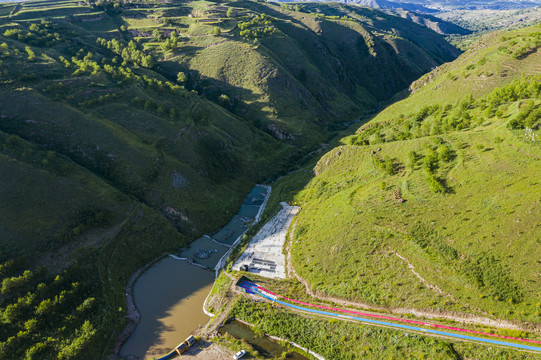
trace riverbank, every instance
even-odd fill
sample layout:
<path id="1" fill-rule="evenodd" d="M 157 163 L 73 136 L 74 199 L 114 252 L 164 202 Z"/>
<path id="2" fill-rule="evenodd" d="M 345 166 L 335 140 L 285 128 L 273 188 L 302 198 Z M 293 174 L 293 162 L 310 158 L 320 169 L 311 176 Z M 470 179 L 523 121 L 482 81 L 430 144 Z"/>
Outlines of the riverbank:
<path id="1" fill-rule="evenodd" d="M 113 353 L 118 357 L 120 354 L 120 350 L 122 346 L 131 335 L 132 335 L 141 319 L 141 315 L 138 310 L 135 304 L 135 300 L 133 296 L 133 286 L 135 282 L 141 275 L 143 273 L 159 261 L 168 255 L 167 253 L 163 253 L 154 260 L 138 269 L 130 278 L 126 287 L 126 294 L 125 292 L 127 313 L 126 317 L 129 322 L 123 330 L 121 331 L 113 348 Z"/>

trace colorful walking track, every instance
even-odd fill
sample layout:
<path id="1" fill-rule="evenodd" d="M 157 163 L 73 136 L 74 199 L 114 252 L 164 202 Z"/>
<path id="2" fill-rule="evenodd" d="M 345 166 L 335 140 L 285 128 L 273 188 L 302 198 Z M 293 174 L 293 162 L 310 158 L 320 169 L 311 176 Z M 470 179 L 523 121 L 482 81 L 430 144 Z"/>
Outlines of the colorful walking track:
<path id="1" fill-rule="evenodd" d="M 414 331 L 418 331 L 430 334 L 444 336 L 485 343 L 522 349 L 532 351 L 541 352 L 541 346 L 533 346 L 525 343 L 533 343 L 541 345 L 541 341 L 536 340 L 519 338 L 471 330 L 407 319 L 397 318 L 381 315 L 368 313 L 364 313 L 352 310 L 342 309 L 307 303 L 288 298 L 274 293 L 252 282 L 244 281 L 238 286 L 244 289 L 247 293 L 256 294 L 265 298 L 268 300 L 293 309 L 316 314 L 336 317 L 348 320 L 353 320 L 362 322 Z M 488 337 L 505 339 L 514 341 L 516 342 L 510 342 L 488 338 L 465 335 L 465 333 L 481 335 Z M 420 327 L 394 323 L 399 322 L 424 326 Z M 356 316 L 337 314 L 336 312 L 356 315 Z M 388 320 L 393 322 L 383 321 L 374 319 L 379 319 Z M 436 329 L 448 330 L 454 332 L 441 331 Z M 313 308 L 323 309 L 329 311 L 317 310 Z"/>

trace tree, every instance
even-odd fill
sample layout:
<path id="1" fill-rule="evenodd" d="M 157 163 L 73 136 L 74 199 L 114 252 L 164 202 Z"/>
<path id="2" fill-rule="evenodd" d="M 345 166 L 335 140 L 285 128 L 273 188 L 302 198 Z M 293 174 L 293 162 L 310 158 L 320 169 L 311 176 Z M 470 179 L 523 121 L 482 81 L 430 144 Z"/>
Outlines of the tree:
<path id="1" fill-rule="evenodd" d="M 34 61 L 36 58 L 36 56 L 32 49 L 28 46 L 26 46 L 25 49 L 28 55 L 28 61 Z"/>
<path id="2" fill-rule="evenodd" d="M 412 169 L 412 171 L 415 167 L 417 160 L 417 156 L 416 152 L 412 150 L 408 153 L 408 157 L 407 164 L 408 168 Z"/>
<path id="3" fill-rule="evenodd" d="M 226 16 L 229 17 L 233 17 L 234 13 L 233 8 L 229 7 L 226 13 Z"/>
<path id="4" fill-rule="evenodd" d="M 62 348 L 58 354 L 58 359 L 60 360 L 74 358 L 82 351 L 89 341 L 95 335 L 96 331 L 90 322 L 86 320 L 76 334 L 77 336 L 71 343 L 66 346 Z"/>
<path id="5" fill-rule="evenodd" d="M 221 94 L 218 99 L 220 104 L 223 106 L 227 106 L 230 105 L 230 99 L 227 95 L 223 94 Z"/>
<path id="6" fill-rule="evenodd" d="M 149 99 L 145 102 L 144 109 L 147 110 L 148 110 L 154 107 L 155 106 L 153 101 L 150 99 Z"/>
<path id="7" fill-rule="evenodd" d="M 152 35 L 153 33 L 153 37 L 158 41 L 161 41 L 163 38 L 163 33 L 158 29 L 154 29 Z"/>
<path id="8" fill-rule="evenodd" d="M 214 27 L 212 31 L 212 35 L 217 36 L 221 35 L 221 29 L 218 27 Z"/>
<path id="9" fill-rule="evenodd" d="M 155 63 L 154 60 L 151 55 L 145 55 L 141 57 L 141 66 L 145 67 L 146 68 L 151 68 L 153 67 Z"/>
<path id="10" fill-rule="evenodd" d="M 451 159 L 451 152 L 449 148 L 445 145 L 440 145 L 437 150 L 438 154 L 438 157 L 440 161 L 447 162 Z"/>
<path id="11" fill-rule="evenodd" d="M 432 149 L 428 149 L 427 153 L 423 161 L 423 168 L 427 174 L 432 174 L 435 170 L 437 168 L 438 160 L 433 150 Z"/>
<path id="12" fill-rule="evenodd" d="M 185 83 L 187 81 L 187 77 L 184 72 L 179 72 L 177 75 L 177 82 L 181 83 Z"/>

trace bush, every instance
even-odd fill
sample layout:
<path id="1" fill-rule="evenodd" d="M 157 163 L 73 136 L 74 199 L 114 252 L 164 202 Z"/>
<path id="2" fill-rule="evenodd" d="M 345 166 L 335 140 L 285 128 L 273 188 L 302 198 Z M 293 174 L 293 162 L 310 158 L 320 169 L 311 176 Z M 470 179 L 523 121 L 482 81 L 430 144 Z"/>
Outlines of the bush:
<path id="1" fill-rule="evenodd" d="M 438 155 L 438 159 L 443 162 L 447 162 L 451 159 L 452 153 L 451 155 L 451 151 L 448 146 L 444 145 L 442 145 L 438 147 L 437 151 Z"/>
<path id="2" fill-rule="evenodd" d="M 425 178 L 426 183 L 428 184 L 431 191 L 437 193 L 444 193 L 446 192 L 446 188 L 441 180 L 433 174 L 427 174 Z"/>
<path id="3" fill-rule="evenodd" d="M 417 160 L 417 156 L 416 152 L 412 150 L 412 151 L 409 152 L 407 156 L 407 165 L 409 169 L 413 170 L 416 164 Z"/>
<path id="4" fill-rule="evenodd" d="M 477 259 L 469 260 L 461 267 L 466 275 L 480 288 L 490 293 L 490 295 L 498 301 L 504 301 L 507 299 L 513 299 L 512 301 L 517 303 L 522 301 L 523 296 L 519 286 L 509 275 L 509 271 L 502 266 L 501 262 L 492 255 L 480 254 Z"/>
<path id="5" fill-rule="evenodd" d="M 396 170 L 394 159 L 393 159 L 389 157 L 385 157 L 384 162 L 384 166 L 385 170 L 388 175 L 394 175 Z"/>
<path id="6" fill-rule="evenodd" d="M 423 162 L 423 168 L 427 174 L 433 174 L 436 169 L 438 165 L 438 159 L 432 149 L 431 148 L 425 156 Z"/>

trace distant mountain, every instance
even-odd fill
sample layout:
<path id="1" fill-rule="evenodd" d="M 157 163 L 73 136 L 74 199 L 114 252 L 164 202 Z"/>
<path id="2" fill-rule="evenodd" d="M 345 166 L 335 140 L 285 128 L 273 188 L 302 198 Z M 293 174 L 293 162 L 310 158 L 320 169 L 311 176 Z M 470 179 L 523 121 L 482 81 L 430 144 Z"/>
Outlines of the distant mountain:
<path id="1" fill-rule="evenodd" d="M 472 33 L 472 30 L 467 29 L 451 22 L 443 20 L 438 17 L 427 14 L 400 9 L 392 9 L 387 11 L 388 13 L 403 17 L 404 18 L 426 27 L 440 34 L 445 35 L 467 35 Z"/>
<path id="2" fill-rule="evenodd" d="M 494 9 L 494 10 L 523 8 L 539 6 L 539 1 L 525 0 L 409 0 L 407 1 L 397 0 L 397 2 L 404 3 L 409 3 L 424 6 L 435 9 L 443 9 L 441 8 L 450 9 Z"/>
<path id="3" fill-rule="evenodd" d="M 434 13 L 438 11 L 436 10 L 424 5 L 410 2 L 395 1 L 381 0 L 346 0 L 343 2 L 350 4 L 354 4 L 366 6 L 383 9 L 401 9 L 419 12 L 426 13 Z"/>
<path id="4" fill-rule="evenodd" d="M 431 14 L 444 10 L 477 10 L 484 9 L 501 10 L 518 9 L 539 6 L 539 2 L 530 0 L 453 0 L 397 0 L 393 1 L 383 0 L 343 0 L 339 1 L 348 4 L 354 4 L 382 9 L 401 9 Z M 325 2 L 328 0 L 314 0 L 317 2 Z"/>

